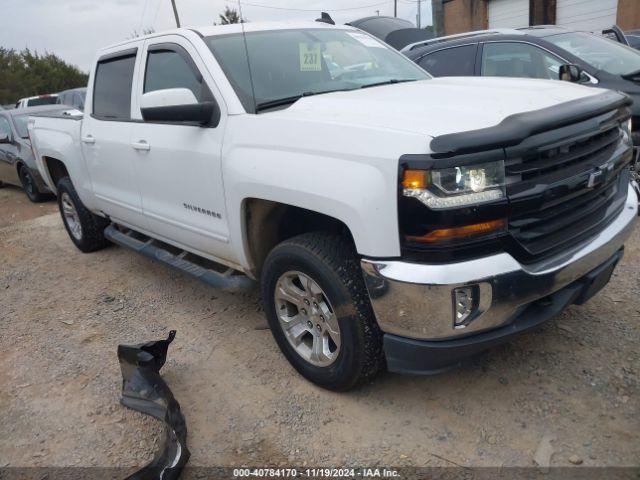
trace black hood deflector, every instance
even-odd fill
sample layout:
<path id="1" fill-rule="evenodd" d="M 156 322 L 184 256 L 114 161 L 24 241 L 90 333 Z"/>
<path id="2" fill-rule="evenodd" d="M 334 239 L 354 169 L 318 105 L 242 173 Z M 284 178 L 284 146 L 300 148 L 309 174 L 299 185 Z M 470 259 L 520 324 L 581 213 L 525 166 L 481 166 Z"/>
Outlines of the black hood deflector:
<path id="1" fill-rule="evenodd" d="M 474 130 L 437 136 L 431 142 L 432 156 L 442 158 L 503 148 L 517 145 L 529 137 L 547 131 L 560 128 L 570 124 L 577 123 L 617 109 L 628 109 L 632 102 L 628 96 L 620 92 L 604 91 L 603 93 L 570 101 L 542 109 L 514 114 L 507 117 L 495 126 Z M 631 111 L 625 110 L 624 115 L 629 116 Z"/>

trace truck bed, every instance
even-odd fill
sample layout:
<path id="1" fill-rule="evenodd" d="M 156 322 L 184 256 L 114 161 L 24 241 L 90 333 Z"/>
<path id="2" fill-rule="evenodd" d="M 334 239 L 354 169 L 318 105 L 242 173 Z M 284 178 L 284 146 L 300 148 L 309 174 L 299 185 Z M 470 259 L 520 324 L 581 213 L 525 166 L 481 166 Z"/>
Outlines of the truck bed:
<path id="1" fill-rule="evenodd" d="M 83 168 L 81 141 L 80 137 L 83 114 L 75 109 L 76 114 L 72 115 L 67 114 L 68 111 L 47 113 L 32 116 L 29 120 L 28 129 L 32 145 L 35 152 L 36 165 L 42 177 L 52 191 L 56 191 L 55 186 L 51 180 L 45 160 L 49 158 L 63 160 L 70 173 L 77 169 Z"/>

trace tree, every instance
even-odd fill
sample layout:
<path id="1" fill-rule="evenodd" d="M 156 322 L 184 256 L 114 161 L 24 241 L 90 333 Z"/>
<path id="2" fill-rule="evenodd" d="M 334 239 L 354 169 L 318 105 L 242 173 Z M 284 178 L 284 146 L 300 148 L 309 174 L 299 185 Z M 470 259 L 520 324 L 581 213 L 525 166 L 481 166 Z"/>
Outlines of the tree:
<path id="1" fill-rule="evenodd" d="M 58 56 L 48 53 L 41 55 L 28 49 L 19 52 L 13 49 L 0 48 L 0 104 L 15 103 L 18 99 L 41 94 L 54 93 L 68 89 L 86 86 L 88 81 L 88 75 L 82 72 L 75 66 L 68 64 Z"/>
<path id="2" fill-rule="evenodd" d="M 219 15 L 220 21 L 222 25 L 244 23 L 247 21 L 245 19 L 241 18 L 237 10 L 226 6 L 223 13 Z M 216 25 L 215 21 L 213 25 Z"/>

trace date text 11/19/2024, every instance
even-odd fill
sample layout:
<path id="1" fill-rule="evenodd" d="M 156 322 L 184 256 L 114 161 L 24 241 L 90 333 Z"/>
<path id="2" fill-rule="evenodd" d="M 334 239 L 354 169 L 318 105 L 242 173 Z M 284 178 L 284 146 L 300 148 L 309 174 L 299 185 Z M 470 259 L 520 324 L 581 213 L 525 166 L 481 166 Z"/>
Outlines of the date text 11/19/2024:
<path id="1" fill-rule="evenodd" d="M 383 468 L 305 468 L 300 470 L 293 468 L 239 468 L 233 470 L 233 478 L 256 477 L 276 477 L 295 478 L 299 477 L 312 478 L 395 478 L 400 476 L 398 470 Z"/>

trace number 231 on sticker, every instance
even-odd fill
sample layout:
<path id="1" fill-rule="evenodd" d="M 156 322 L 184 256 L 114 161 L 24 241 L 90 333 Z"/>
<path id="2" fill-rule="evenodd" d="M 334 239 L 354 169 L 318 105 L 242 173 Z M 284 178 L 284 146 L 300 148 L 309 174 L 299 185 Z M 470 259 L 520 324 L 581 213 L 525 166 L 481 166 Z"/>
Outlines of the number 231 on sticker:
<path id="1" fill-rule="evenodd" d="M 321 44 L 319 43 L 310 44 L 304 43 L 299 43 L 300 65 L 300 71 L 322 71 L 321 54 Z"/>

